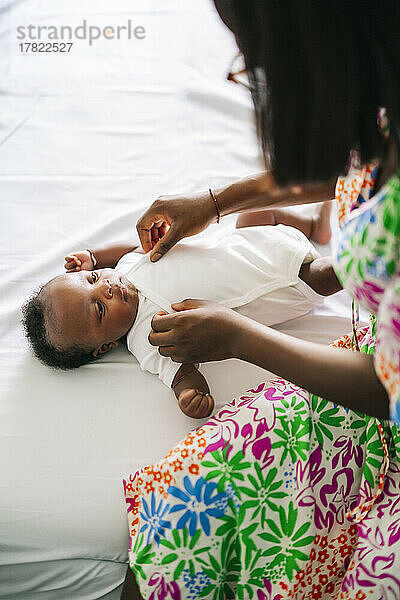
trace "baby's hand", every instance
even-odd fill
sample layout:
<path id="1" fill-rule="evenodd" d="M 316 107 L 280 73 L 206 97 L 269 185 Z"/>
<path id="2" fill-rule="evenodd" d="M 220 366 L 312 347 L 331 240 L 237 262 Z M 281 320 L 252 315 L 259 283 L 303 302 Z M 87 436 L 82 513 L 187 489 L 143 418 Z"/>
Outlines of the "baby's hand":
<path id="1" fill-rule="evenodd" d="M 90 254 L 87 250 L 80 250 L 80 251 L 70 254 L 65 257 L 65 261 L 64 267 L 68 273 L 73 272 L 84 270 L 92 270 L 94 266 L 93 261 Z"/>
<path id="2" fill-rule="evenodd" d="M 201 418 L 208 417 L 212 412 L 214 408 L 214 400 L 211 395 L 200 391 L 196 389 L 184 389 L 180 394 L 178 400 L 179 405 L 183 413 L 192 418 Z"/>

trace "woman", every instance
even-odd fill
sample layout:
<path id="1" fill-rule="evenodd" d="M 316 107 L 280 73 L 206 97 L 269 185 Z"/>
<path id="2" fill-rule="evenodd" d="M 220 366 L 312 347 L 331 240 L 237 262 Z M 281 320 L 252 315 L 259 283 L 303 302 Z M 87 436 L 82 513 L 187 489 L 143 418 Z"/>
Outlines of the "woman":
<path id="1" fill-rule="evenodd" d="M 342 228 L 335 266 L 338 277 L 356 300 L 372 312 L 369 327 L 355 330 L 330 348 L 291 338 L 210 303 L 190 299 L 173 306 L 178 314 L 154 316 L 149 338 L 162 354 L 181 362 L 201 362 L 236 357 L 275 372 L 279 379 L 256 387 L 228 405 L 202 428 L 191 433 L 159 463 L 141 470 L 125 482 L 131 533 L 130 565 L 128 580 L 144 598 L 329 598 L 400 598 L 400 427 L 400 387 L 399 369 L 400 327 L 400 83 L 400 37 L 398 31 L 400 8 L 398 1 L 331 3 L 216 0 L 221 17 L 235 34 L 246 61 L 268 173 L 222 189 L 188 198 L 160 197 L 137 223 L 144 251 L 151 250 L 154 261 L 180 239 L 203 230 L 216 216 L 323 200 L 331 194 L 333 175 L 343 172 L 350 152 L 346 177 L 338 177 L 336 191 Z"/>

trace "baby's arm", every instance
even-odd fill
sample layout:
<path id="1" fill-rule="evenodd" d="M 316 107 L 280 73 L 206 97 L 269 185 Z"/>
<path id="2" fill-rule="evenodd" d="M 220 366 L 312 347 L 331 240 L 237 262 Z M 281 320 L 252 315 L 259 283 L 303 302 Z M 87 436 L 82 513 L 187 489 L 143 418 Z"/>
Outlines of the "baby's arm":
<path id="1" fill-rule="evenodd" d="M 194 418 L 201 418 L 209 416 L 212 412 L 214 407 L 214 401 L 211 395 L 207 382 L 203 376 L 193 364 L 182 364 L 175 376 L 171 386 L 174 391 L 182 412 L 188 416 Z"/>
<path id="2" fill-rule="evenodd" d="M 69 272 L 84 270 L 91 270 L 98 267 L 99 269 L 109 267 L 114 268 L 120 259 L 129 252 L 138 250 L 138 246 L 125 243 L 114 243 L 114 244 L 100 248 L 96 248 L 91 250 L 81 250 L 70 254 L 65 257 L 65 269 Z M 94 265 L 93 257 L 96 262 Z"/>

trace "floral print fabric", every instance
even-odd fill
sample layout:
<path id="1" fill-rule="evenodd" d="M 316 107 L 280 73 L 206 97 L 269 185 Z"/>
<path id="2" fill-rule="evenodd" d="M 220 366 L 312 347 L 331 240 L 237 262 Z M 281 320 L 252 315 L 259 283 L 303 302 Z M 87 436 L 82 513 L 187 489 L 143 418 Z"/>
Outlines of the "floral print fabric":
<path id="1" fill-rule="evenodd" d="M 390 433 L 375 419 L 370 419 L 314 396 L 280 379 L 259 386 L 225 407 L 203 427 L 193 431 L 161 461 L 130 476 L 124 482 L 131 536 L 130 562 L 143 596 L 152 600 L 205 598 L 214 600 L 228 598 L 271 600 L 291 598 L 333 599 L 400 598 L 400 463 L 392 452 L 382 494 L 360 521 L 354 511 L 374 496 L 385 457 L 378 424 L 389 440 Z"/>
<path id="2" fill-rule="evenodd" d="M 162 460 L 127 477 L 124 483 L 130 531 L 130 564 L 144 598 L 152 600 L 208 599 L 219 600 L 230 598 L 262 600 L 305 599 L 398 600 L 400 596 L 400 430 L 398 426 L 348 410 L 309 393 L 285 381 L 278 379 L 260 385 L 226 406 L 203 426 L 191 432 Z M 400 329 L 399 279 L 400 183 L 396 176 L 373 198 L 377 164 L 360 168 L 353 158 L 348 177 L 338 180 L 337 193 L 342 234 L 336 258 L 338 275 L 351 294 L 372 313 L 369 325 L 355 332 L 359 351 L 374 355 L 376 369 L 391 398 L 391 417 L 399 422 L 398 336 Z M 352 335 L 345 335 L 332 346 L 354 349 Z"/>
<path id="3" fill-rule="evenodd" d="M 351 293 L 362 306 L 377 316 L 376 347 L 374 358 L 376 371 L 387 390 L 390 398 L 390 413 L 393 421 L 400 423 L 400 382 L 399 367 L 400 345 L 400 177 L 398 175 L 391 178 L 381 191 L 368 201 L 363 197 L 361 189 L 356 201 L 360 208 L 346 215 L 344 209 L 341 213 L 348 220 L 342 225 L 340 239 L 337 251 L 335 270 L 344 287 Z M 372 188 L 375 182 L 376 169 L 367 168 L 362 170 L 367 176 L 368 184 L 363 186 L 369 197 L 372 193 Z M 346 187 L 339 181 L 337 187 L 338 197 Z M 355 187 L 349 193 L 352 199 L 354 194 Z M 350 202 L 340 204 L 350 206 Z"/>

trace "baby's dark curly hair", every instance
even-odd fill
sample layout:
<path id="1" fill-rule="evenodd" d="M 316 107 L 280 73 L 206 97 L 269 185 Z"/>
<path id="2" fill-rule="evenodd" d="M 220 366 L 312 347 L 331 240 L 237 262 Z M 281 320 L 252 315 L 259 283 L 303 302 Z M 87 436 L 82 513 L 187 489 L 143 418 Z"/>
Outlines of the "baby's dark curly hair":
<path id="1" fill-rule="evenodd" d="M 73 369 L 97 360 L 92 352 L 78 346 L 74 346 L 67 348 L 58 348 L 51 344 L 48 338 L 48 333 L 46 329 L 46 319 L 51 322 L 52 316 L 51 308 L 44 294 L 40 297 L 42 290 L 48 285 L 46 284 L 35 293 L 31 297 L 22 307 L 23 318 L 21 322 L 24 328 L 27 337 L 32 347 L 35 356 L 42 362 L 50 367 L 65 370 Z"/>

